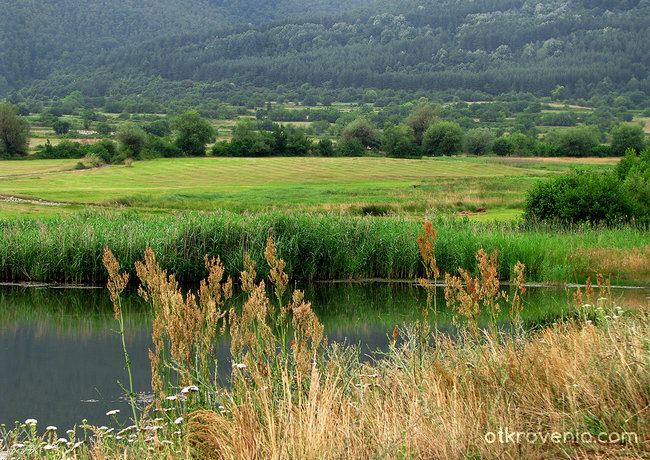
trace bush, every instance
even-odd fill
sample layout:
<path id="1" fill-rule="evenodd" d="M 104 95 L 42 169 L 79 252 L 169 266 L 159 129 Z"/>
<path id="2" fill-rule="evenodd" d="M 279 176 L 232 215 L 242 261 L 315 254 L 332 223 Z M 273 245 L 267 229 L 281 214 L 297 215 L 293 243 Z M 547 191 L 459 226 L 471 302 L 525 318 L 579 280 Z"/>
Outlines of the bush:
<path id="1" fill-rule="evenodd" d="M 599 144 L 600 133 L 597 126 L 583 126 L 581 127 L 571 128 L 561 132 L 554 131 L 547 136 L 549 144 L 553 146 L 556 155 L 560 156 L 579 157 L 584 157 L 592 155 L 594 150 Z"/>
<path id="2" fill-rule="evenodd" d="M 333 144 L 330 139 L 323 139 L 315 145 L 315 154 L 319 156 L 326 157 L 330 157 L 335 155 Z"/>
<path id="3" fill-rule="evenodd" d="M 432 125 L 427 128 L 423 135 L 422 148 L 423 154 L 436 156 L 460 154 L 462 150 L 463 140 L 463 131 L 457 123 L 451 122 L 440 122 Z"/>
<path id="4" fill-rule="evenodd" d="M 52 125 L 53 130 L 56 134 L 61 135 L 65 134 L 69 132 L 71 126 L 69 122 L 65 121 L 57 120 Z"/>
<path id="5" fill-rule="evenodd" d="M 488 128 L 476 128 L 468 131 L 465 135 L 464 146 L 465 152 L 475 155 L 486 155 L 491 151 L 494 141 L 494 135 Z"/>
<path id="6" fill-rule="evenodd" d="M 113 142 L 107 139 L 103 139 L 89 147 L 89 154 L 93 155 L 100 159 L 105 163 L 111 163 L 116 156 L 118 152 L 117 145 Z"/>
<path id="7" fill-rule="evenodd" d="M 372 147 L 370 148 L 378 147 L 380 143 L 380 135 L 374 125 L 364 117 L 359 117 L 347 125 L 342 131 L 340 139 L 340 143 L 345 144 L 355 140 L 359 142 L 364 147 Z"/>
<path id="8" fill-rule="evenodd" d="M 625 221 L 649 222 L 650 212 L 650 151 L 645 151 L 639 158 L 634 151 L 629 150 L 625 158 L 620 161 L 615 171 L 601 172 L 591 172 L 579 171 L 554 177 L 537 185 L 529 192 L 525 206 L 525 215 L 527 219 L 558 220 L 574 223 L 581 222 L 601 222 L 609 224 Z"/>
<path id="9" fill-rule="evenodd" d="M 620 156 L 624 155 L 627 149 L 631 148 L 639 152 L 644 150 L 645 146 L 645 134 L 641 126 L 622 123 L 617 128 L 613 129 L 611 134 L 612 138 L 611 144 L 611 148 L 614 154 Z"/>
<path id="10" fill-rule="evenodd" d="M 366 153 L 366 149 L 360 140 L 355 138 L 345 141 L 341 141 L 337 144 L 336 149 L 337 155 L 350 157 L 357 156 L 362 156 Z"/>
<path id="11" fill-rule="evenodd" d="M 507 137 L 498 137 L 494 142 L 492 149 L 493 153 L 499 156 L 508 156 L 513 154 L 515 150 L 515 146 L 511 139 Z"/>
<path id="12" fill-rule="evenodd" d="M 38 159 L 69 159 L 82 158 L 87 152 L 87 147 L 82 146 L 80 143 L 67 140 L 63 140 L 60 144 L 53 146 L 48 140 L 45 146 L 41 149 L 34 153 L 34 157 Z"/>

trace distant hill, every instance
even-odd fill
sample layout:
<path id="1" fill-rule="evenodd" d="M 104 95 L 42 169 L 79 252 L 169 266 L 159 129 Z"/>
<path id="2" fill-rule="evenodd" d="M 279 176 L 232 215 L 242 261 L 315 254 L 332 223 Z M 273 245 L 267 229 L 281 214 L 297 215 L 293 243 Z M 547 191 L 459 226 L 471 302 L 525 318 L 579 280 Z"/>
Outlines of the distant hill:
<path id="1" fill-rule="evenodd" d="M 266 3 L 254 14 L 255 24 L 240 25 L 254 1 L 240 8 L 221 2 L 202 0 L 180 17 L 172 17 L 181 0 L 165 0 L 166 8 L 156 9 L 157 2 L 142 2 L 122 13 L 94 6 L 102 19 L 89 20 L 92 15 L 78 13 L 89 21 L 78 26 L 82 37 L 93 37 L 93 47 L 66 43 L 74 33 L 61 24 L 40 35 L 41 39 L 32 41 L 36 53 L 46 50 L 45 37 L 51 37 L 53 48 L 78 58 L 78 63 L 93 62 L 94 66 L 61 66 L 66 56 L 27 58 L 15 49 L 5 50 L 8 84 L 20 88 L 18 74 L 49 79 L 34 83 L 27 93 L 63 96 L 80 87 L 85 95 L 147 94 L 151 97 L 179 98 L 192 87 L 201 86 L 201 94 L 224 95 L 230 87 L 282 88 L 293 89 L 305 86 L 330 89 L 369 88 L 398 91 L 465 91 L 464 95 L 522 92 L 550 95 L 552 91 L 575 98 L 588 98 L 596 94 L 623 93 L 632 105 L 639 105 L 650 96 L 650 0 L 607 1 L 603 0 L 432 0 L 382 1 L 366 4 L 361 0 L 346 2 L 347 11 L 341 2 L 314 2 L 314 8 L 299 7 L 291 2 Z M 302 13 L 309 9 L 310 16 L 269 22 L 261 19 L 277 19 L 284 12 Z M 56 72 L 48 76 L 42 64 L 51 61 Z M 202 14 L 208 7 L 229 14 Z M 54 2 L 71 7 L 74 1 Z M 140 44 L 140 39 L 153 36 L 157 37 Z M 118 3 L 105 0 L 91 5 Z M 114 37 L 105 44 L 99 37 Z M 96 23 L 102 27 L 93 33 Z"/>
<path id="2" fill-rule="evenodd" d="M 15 89 L 36 78 L 45 78 L 54 70 L 66 69 L 74 73 L 94 64 L 97 57 L 102 57 L 116 48 L 124 45 L 135 44 L 163 36 L 186 34 L 240 24 L 257 24 L 294 15 L 331 13 L 368 3 L 368 0 L 139 0 L 12 0 L 4 1 L 0 13 L 0 90 Z"/>

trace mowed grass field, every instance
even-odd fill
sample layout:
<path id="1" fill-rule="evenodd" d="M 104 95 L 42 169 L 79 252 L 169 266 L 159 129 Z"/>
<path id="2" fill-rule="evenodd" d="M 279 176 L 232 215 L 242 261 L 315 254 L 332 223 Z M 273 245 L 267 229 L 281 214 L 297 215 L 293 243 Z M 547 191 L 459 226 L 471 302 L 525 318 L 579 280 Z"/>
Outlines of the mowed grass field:
<path id="1" fill-rule="evenodd" d="M 463 213 L 488 218 L 510 218 L 521 213 L 527 191 L 537 181 L 553 173 L 567 171 L 578 163 L 585 167 L 609 167 L 611 159 L 551 160 L 462 157 L 420 159 L 287 157 L 257 158 L 208 158 L 163 159 L 134 162 L 131 166 L 115 165 L 83 170 L 73 170 L 77 160 L 0 161 L 0 215 L 59 213 L 95 206 L 123 208 L 127 207 L 154 212 L 180 209 L 207 210 L 225 209 L 237 212 L 271 209 L 298 209 L 308 211 L 379 215 L 383 214 L 422 215 L 427 212 L 451 214 Z M 9 196 L 29 200 L 42 200 L 66 204 L 59 206 L 6 200 Z"/>

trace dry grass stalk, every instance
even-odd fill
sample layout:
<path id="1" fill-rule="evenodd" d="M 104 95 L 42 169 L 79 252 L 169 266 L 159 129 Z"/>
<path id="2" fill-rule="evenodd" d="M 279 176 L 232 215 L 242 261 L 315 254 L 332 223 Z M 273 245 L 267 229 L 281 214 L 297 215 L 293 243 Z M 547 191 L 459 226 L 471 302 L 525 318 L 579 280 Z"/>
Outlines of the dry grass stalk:
<path id="1" fill-rule="evenodd" d="M 650 318 L 646 315 L 637 320 L 613 325 L 607 329 L 569 325 L 543 331 L 540 335 L 522 344 L 513 338 L 498 345 L 468 343 L 461 345 L 442 340 L 437 345 L 438 355 L 426 355 L 422 367 L 423 379 L 416 381 L 407 367 L 396 363 L 412 362 L 413 354 L 405 355 L 405 348 L 398 349 L 387 359 L 358 370 L 359 384 L 352 385 L 342 378 L 337 366 L 312 367 L 310 389 L 301 400 L 290 391 L 291 380 L 286 373 L 282 377 L 283 392 L 271 397 L 263 391 L 252 392 L 236 406 L 231 414 L 208 410 L 193 413 L 189 426 L 189 438 L 198 455 L 213 458 L 368 458 L 372 457 L 459 458 L 470 456 L 490 458 L 550 458 L 561 456 L 609 455 L 638 458 L 649 451 L 650 418 L 648 411 L 650 396 L 647 338 L 650 334 Z M 485 434 L 506 428 L 511 432 L 534 433 L 594 433 L 637 433 L 636 442 L 621 443 L 593 442 L 488 442 Z M 618 359 L 602 359 L 616 355 Z"/>
<path id="2" fill-rule="evenodd" d="M 398 329 L 393 330 L 392 345 L 384 359 L 362 365 L 350 354 L 335 346 L 326 349 L 323 328 L 300 291 L 295 291 L 285 307 L 282 299 L 288 283 L 271 239 L 266 252 L 278 304 L 269 301 L 264 280 L 257 283 L 254 262 L 247 256 L 240 280 L 248 298 L 242 307 L 228 309 L 234 362 L 232 390 L 222 396 L 224 408 L 204 405 L 188 415 L 184 438 L 177 443 L 184 456 L 227 459 L 396 458 L 550 458 L 560 456 L 612 455 L 639 458 L 650 451 L 650 347 L 650 317 L 647 312 L 630 319 L 612 322 L 606 329 L 591 325 L 564 323 L 523 340 L 518 336 L 505 336 L 496 341 L 496 331 L 484 341 L 452 339 L 441 334 L 434 335 L 436 354 L 422 352 L 421 331 L 405 328 L 401 345 L 397 344 Z M 478 336 L 477 320 L 481 309 L 488 309 L 494 322 L 500 293 L 496 250 L 490 257 L 481 249 L 477 255 L 479 277 L 473 278 L 463 270 L 458 277 L 445 276 L 449 283 L 445 295 L 457 312 L 467 318 L 471 334 Z M 191 333 L 196 316 L 209 310 L 191 311 L 194 296 L 181 297 L 175 280 L 159 269 L 151 252 L 138 270 L 147 279 L 141 294 L 155 304 L 162 314 L 179 315 L 161 322 L 161 335 L 176 341 L 175 321 L 188 320 Z M 553 433 L 634 433 L 638 437 L 626 443 L 592 442 L 490 442 L 489 434 L 505 429 L 511 432 L 532 433 L 539 437 Z M 219 261 L 205 261 L 211 273 L 199 293 L 200 304 L 214 309 L 211 328 L 224 316 L 223 302 L 233 294 L 230 280 L 222 282 L 223 273 Z M 518 314 L 522 307 L 520 294 L 524 293 L 524 264 L 515 265 L 516 289 L 511 301 L 511 313 Z M 289 315 L 293 331 L 290 354 L 283 351 L 280 330 L 287 332 Z M 160 454 L 134 449 L 123 456 L 160 458 Z M 430 256 L 429 267 L 435 267 L 434 249 L 423 238 L 424 255 Z M 608 283 L 599 276 L 600 293 L 608 294 Z M 590 284 L 586 290 L 591 297 L 596 296 Z M 175 352 L 183 357 L 184 347 Z"/>
<path id="3" fill-rule="evenodd" d="M 193 385 L 198 378 L 208 378 L 211 371 L 211 355 L 214 349 L 214 341 L 225 332 L 225 324 L 220 322 L 225 316 L 224 304 L 232 295 L 232 279 L 223 280 L 224 268 L 219 259 L 204 259 L 209 273 L 207 279 L 200 283 L 198 302 L 195 294 L 189 293 L 184 297 L 174 276 L 161 269 L 152 250 L 148 248 L 145 252 L 145 262 L 136 262 L 136 272 L 142 284 L 137 292 L 152 305 L 154 318 L 152 339 L 156 350 L 149 352 L 152 368 L 152 384 L 158 406 L 164 398 L 166 387 L 174 387 L 172 377 L 164 367 L 169 352 L 169 359 L 177 364 L 181 386 Z"/>
<path id="4" fill-rule="evenodd" d="M 437 234 L 431 222 L 427 221 L 423 224 L 424 234 L 419 233 L 417 240 L 423 265 L 425 270 L 425 277 L 419 278 L 419 284 L 427 291 L 427 304 L 422 310 L 422 318 L 418 323 L 420 334 L 420 338 L 423 346 L 427 340 L 430 332 L 428 316 L 430 310 L 433 306 L 436 335 L 438 322 L 437 317 L 437 281 L 440 275 L 440 271 L 437 265 L 437 261 L 435 255 L 435 245 L 437 241 Z M 430 282 L 433 278 L 434 282 Z"/>
<path id="5" fill-rule="evenodd" d="M 481 248 L 476 255 L 480 275 L 474 279 L 466 270 L 459 268 L 460 277 L 445 274 L 446 286 L 445 291 L 445 297 L 447 304 L 452 306 L 458 314 L 466 318 L 469 327 L 477 338 L 479 334 L 478 325 L 478 317 L 482 310 L 487 310 L 490 315 L 490 324 L 494 334 L 496 325 L 496 317 L 501 308 L 497 300 L 506 295 L 499 290 L 500 286 L 498 275 L 498 266 L 497 262 L 498 250 L 494 250 L 490 256 Z"/>
<path id="6" fill-rule="evenodd" d="M 135 399 L 136 395 L 133 389 L 133 381 L 130 358 L 126 346 L 124 320 L 123 312 L 121 306 L 121 294 L 128 284 L 129 275 L 125 272 L 121 274 L 119 273 L 120 267 L 119 263 L 110 249 L 105 247 L 102 261 L 109 275 L 107 285 L 114 310 L 115 318 L 119 323 L 120 328 L 118 332 L 120 335 L 125 361 L 125 366 L 127 370 L 129 381 L 129 387 L 125 390 L 129 399 L 133 415 L 133 421 L 137 424 L 138 416 L 137 418 Z"/>

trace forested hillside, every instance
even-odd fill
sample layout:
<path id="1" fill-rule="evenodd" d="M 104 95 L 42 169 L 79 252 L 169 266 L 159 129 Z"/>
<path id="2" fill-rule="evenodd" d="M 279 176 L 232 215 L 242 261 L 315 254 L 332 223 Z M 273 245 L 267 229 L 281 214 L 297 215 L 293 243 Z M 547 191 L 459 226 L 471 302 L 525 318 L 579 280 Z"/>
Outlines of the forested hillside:
<path id="1" fill-rule="evenodd" d="M 29 24 L 31 29 L 39 29 L 38 39 L 29 41 L 40 51 L 49 45 L 74 57 L 70 35 L 94 38 L 88 46 L 79 48 L 79 63 L 90 62 L 84 54 L 92 50 L 94 65 L 61 67 L 42 82 L 36 82 L 24 94 L 30 96 L 62 97 L 77 89 L 89 96 L 123 96 L 144 95 L 153 100 L 190 98 L 197 103 L 204 98 L 223 98 L 247 88 L 265 89 L 274 93 L 298 91 L 301 98 L 313 88 L 311 99 L 323 99 L 323 91 L 335 92 L 334 98 L 345 99 L 342 89 L 353 88 L 412 92 L 425 91 L 452 92 L 467 100 L 511 92 L 529 92 L 536 95 L 586 99 L 602 93 L 623 96 L 623 105 L 637 108 L 646 103 L 650 92 L 650 35 L 650 0 L 613 1 L 609 0 L 418 0 L 402 1 L 384 0 L 341 13 L 322 15 L 316 13 L 340 8 L 342 2 L 316 2 L 309 18 L 291 19 L 218 29 L 215 25 L 241 22 L 249 7 L 221 6 L 215 0 L 203 0 L 188 7 L 186 14 L 172 21 L 170 16 L 180 0 L 167 0 L 166 5 L 141 24 L 134 18 L 144 10 L 155 10 L 153 2 L 127 12 L 108 9 L 109 0 L 93 3 L 102 13 L 101 26 L 114 31 L 112 42 L 102 43 L 103 29 L 96 31 L 92 22 L 79 25 L 81 31 Z M 40 59 L 10 46 L 5 52 L 10 70 L 3 72 L 12 86 L 21 84 L 16 75 L 45 76 L 44 64 L 55 58 L 48 53 Z M 306 9 L 288 1 L 276 5 L 268 1 L 252 15 L 256 20 L 280 16 L 282 12 L 302 12 Z M 143 44 L 137 43 L 142 37 L 159 35 Z M 364 3 L 359 0 L 346 3 L 351 7 Z M 227 11 L 213 16 L 202 11 Z M 73 0 L 57 2 L 71 7 Z"/>
<path id="2" fill-rule="evenodd" d="M 81 72 L 95 65 L 97 57 L 104 57 L 113 49 L 126 45 L 136 45 L 141 42 L 164 36 L 180 35 L 240 24 L 256 24 L 292 15 L 336 12 L 366 3 L 370 0 L 262 0 L 140 0 L 136 1 L 102 0 L 85 1 L 75 0 L 22 0 L 2 2 L 0 13 L 0 95 L 10 89 L 16 89 L 35 78 L 45 78 L 54 70 L 63 70 L 67 73 Z"/>

